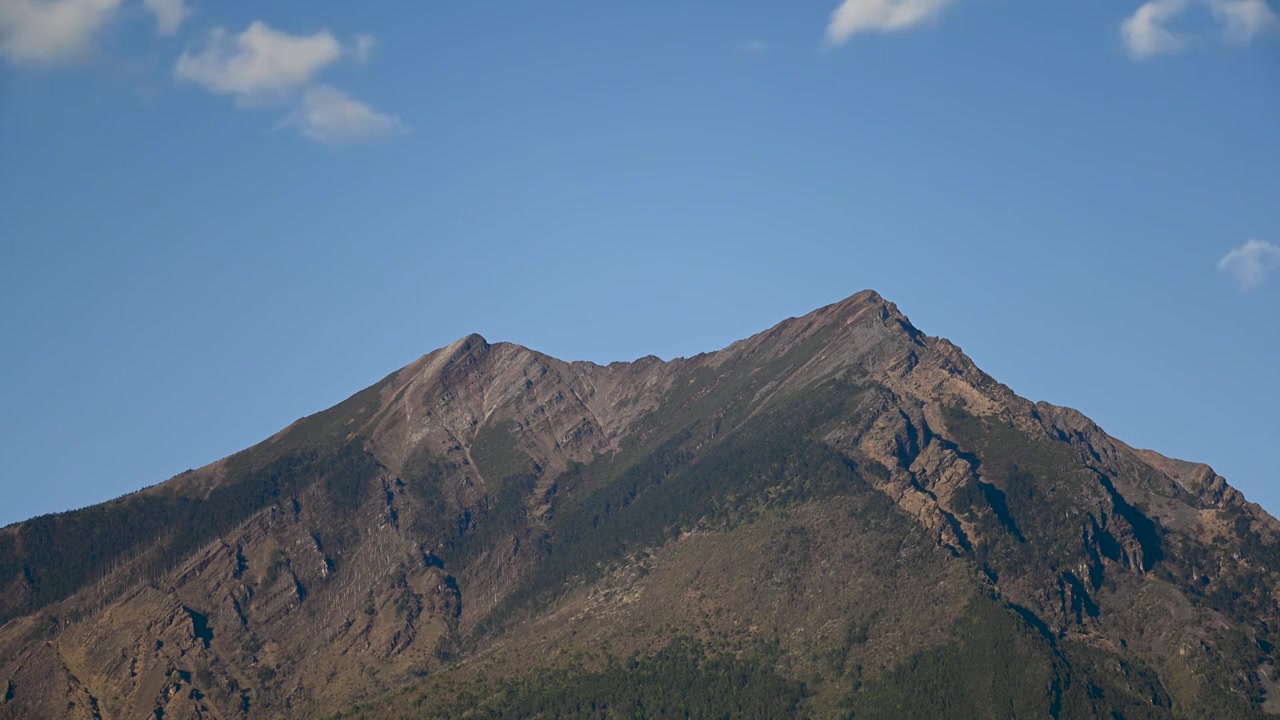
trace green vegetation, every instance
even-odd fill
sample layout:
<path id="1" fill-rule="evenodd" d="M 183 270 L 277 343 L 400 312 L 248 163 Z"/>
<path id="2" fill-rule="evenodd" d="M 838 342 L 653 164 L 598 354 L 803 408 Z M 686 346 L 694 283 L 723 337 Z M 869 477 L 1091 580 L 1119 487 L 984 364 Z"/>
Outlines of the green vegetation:
<path id="1" fill-rule="evenodd" d="M 775 674 L 778 647 L 761 644 L 740 655 L 715 653 L 696 641 L 680 637 L 655 653 L 636 656 L 624 661 L 609 656 L 598 670 L 586 669 L 580 661 L 558 669 L 534 673 L 521 678 L 433 684 L 418 697 L 398 707 L 381 705 L 340 714 L 338 718 L 464 718 L 487 719 L 522 718 L 579 718 L 583 719 L 644 718 L 795 718 L 805 696 L 804 686 Z"/>
<path id="2" fill-rule="evenodd" d="M 995 598 L 976 597 L 954 628 L 949 643 L 916 653 L 895 668 L 864 679 L 862 666 L 845 669 L 842 663 L 830 664 L 823 682 L 847 683 L 848 690 L 838 708 L 818 710 L 804 684 L 779 673 L 784 651 L 776 642 L 706 643 L 680 637 L 659 651 L 622 660 L 606 655 L 587 662 L 575 655 L 510 676 L 493 678 L 482 675 L 463 681 L 444 673 L 405 693 L 342 713 L 337 718 L 371 720 L 375 718 L 812 718 L 833 716 L 862 720 L 961 718 L 989 719 L 1022 718 L 1159 720 L 1210 716 L 1176 712 L 1157 675 L 1145 665 L 1086 645 L 1055 642 Z M 1255 717 L 1237 704 L 1211 717 L 1242 718 Z M 849 644 L 866 643 L 866 626 L 849 625 Z"/>
<path id="3" fill-rule="evenodd" d="M 529 476 L 535 472 L 534 464 L 526 452 L 519 448 L 517 441 L 518 425 L 510 420 L 486 424 L 481 427 L 471 445 L 470 453 L 482 477 L 488 482 L 500 484 L 508 478 Z"/>
<path id="4" fill-rule="evenodd" d="M 422 447 L 403 464 L 401 482 L 405 484 L 417 510 L 412 524 L 408 529 L 416 537 L 424 539 L 429 547 L 436 547 L 451 538 L 450 519 L 451 505 L 445 491 L 445 481 L 459 470 L 457 465 L 432 456 Z"/>
<path id="5" fill-rule="evenodd" d="M 937 718 L 1056 718 L 1063 720 L 1096 718 L 1155 719 L 1173 717 L 1170 701 L 1155 674 L 1148 669 L 1085 646 L 1060 646 L 1023 617 L 990 598 L 975 599 L 954 629 L 954 641 L 943 647 L 920 652 L 898 667 L 850 693 L 845 704 L 852 718 L 932 719 Z"/>

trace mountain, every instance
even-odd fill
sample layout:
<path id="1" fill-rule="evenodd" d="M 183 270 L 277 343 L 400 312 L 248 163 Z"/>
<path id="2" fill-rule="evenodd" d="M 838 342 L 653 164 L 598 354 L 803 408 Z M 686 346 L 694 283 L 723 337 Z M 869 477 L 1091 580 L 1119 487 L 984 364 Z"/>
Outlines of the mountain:
<path id="1" fill-rule="evenodd" d="M 437 350 L 329 410 L 304 418 L 250 449 L 113 502 L 0 528 L 0 718 L 473 717 L 1252 718 L 1280 712 L 1275 663 L 1279 624 L 1280 524 L 1206 467 L 1131 448 L 1076 411 L 1023 399 L 980 370 L 951 342 L 923 334 L 893 305 L 869 290 L 714 352 L 665 362 L 651 356 L 629 363 L 566 362 L 474 334 Z"/>

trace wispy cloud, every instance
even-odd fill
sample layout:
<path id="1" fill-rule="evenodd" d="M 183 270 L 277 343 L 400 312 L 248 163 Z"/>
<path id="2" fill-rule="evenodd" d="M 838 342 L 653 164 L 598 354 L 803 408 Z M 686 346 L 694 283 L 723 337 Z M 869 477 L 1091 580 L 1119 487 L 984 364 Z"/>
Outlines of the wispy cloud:
<path id="1" fill-rule="evenodd" d="M 1264 0 L 1209 0 L 1209 6 L 1227 41 L 1238 44 L 1248 44 L 1256 37 L 1268 32 L 1280 31 L 1280 19 Z"/>
<path id="2" fill-rule="evenodd" d="M 1198 34 L 1178 27 L 1190 10 L 1197 9 L 1211 23 L 1215 34 L 1229 44 L 1246 45 L 1265 33 L 1280 32 L 1280 19 L 1267 0 L 1146 0 L 1121 23 L 1120 35 L 1131 57 L 1140 60 L 1181 52 L 1193 46 L 1200 39 Z M 908 30 L 938 19 L 957 0 L 843 0 L 831 14 L 825 32 L 825 41 L 828 46 L 842 45 L 858 34 L 898 32 Z"/>
<path id="3" fill-rule="evenodd" d="M 1220 259 L 1217 266 L 1219 271 L 1230 275 L 1242 292 L 1255 289 L 1263 285 L 1268 278 L 1269 274 L 1280 269 L 1280 247 L 1265 241 L 1250 239 L 1239 247 L 1233 249 Z"/>
<path id="4" fill-rule="evenodd" d="M 64 62 L 75 59 L 88 51 L 96 35 L 112 18 L 121 4 L 121 0 L 0 0 L 0 55 L 12 62 L 44 64 Z"/>
<path id="5" fill-rule="evenodd" d="M 1174 29 L 1173 24 L 1195 7 L 1207 9 L 1216 31 L 1224 41 L 1236 45 L 1247 45 L 1260 35 L 1280 29 L 1280 19 L 1264 0 L 1148 0 L 1121 24 L 1121 37 L 1131 57 L 1141 60 L 1180 52 L 1190 48 L 1197 36 L 1185 31 Z"/>
<path id="6" fill-rule="evenodd" d="M 739 43 L 739 50 L 743 52 L 758 54 L 767 52 L 770 46 L 762 40 L 755 38 L 750 38 Z"/>
<path id="7" fill-rule="evenodd" d="M 231 97 L 239 107 L 293 106 L 278 124 L 295 128 L 306 138 L 330 145 L 345 144 L 403 131 L 408 127 L 398 118 L 376 110 L 335 87 L 320 83 L 315 79 L 323 70 L 345 58 L 352 58 L 361 65 L 367 62 L 377 41 L 370 35 L 358 35 L 347 47 L 326 29 L 307 35 L 296 35 L 275 29 L 260 21 L 251 23 L 241 34 L 232 36 L 221 28 L 213 30 L 199 49 L 182 53 L 173 70 L 177 79 L 199 85 L 211 93 Z"/>
<path id="8" fill-rule="evenodd" d="M 157 32 L 162 35 L 174 35 L 186 19 L 192 14 L 192 10 L 186 6 L 185 0 L 143 0 L 143 5 L 155 18 L 157 26 Z"/>
<path id="9" fill-rule="evenodd" d="M 354 56 L 359 63 L 363 65 L 367 63 L 377 45 L 377 40 L 373 35 L 364 33 L 356 35 L 354 43 L 351 49 Z"/>
<path id="10" fill-rule="evenodd" d="M 306 137 L 314 141 L 332 145 L 338 145 L 367 140 L 381 136 L 403 132 L 408 128 L 398 117 L 382 113 L 351 97 L 339 89 L 325 85 L 317 85 L 307 90 L 296 108 L 282 121 L 283 125 L 295 127 Z"/>
<path id="11" fill-rule="evenodd" d="M 954 0 L 845 0 L 832 14 L 826 30 L 826 42 L 831 45 L 843 44 L 856 34 L 875 32 L 892 32 L 906 30 L 938 17 Z"/>
<path id="12" fill-rule="evenodd" d="M 120 10 L 128 3 L 131 7 L 135 0 L 0 0 L 0 58 L 11 62 L 32 65 L 51 65 L 79 60 L 89 55 L 95 40 L 118 16 L 128 17 Z M 174 35 L 192 12 L 184 0 L 141 0 L 140 5 L 154 17 L 159 35 Z"/>
<path id="13" fill-rule="evenodd" d="M 1158 55 L 1179 52 L 1187 46 L 1188 40 L 1184 35 L 1169 28 L 1169 24 L 1186 10 L 1188 6 L 1187 0 L 1151 0 L 1144 4 L 1121 25 L 1121 34 L 1130 55 L 1136 59 L 1144 59 Z"/>

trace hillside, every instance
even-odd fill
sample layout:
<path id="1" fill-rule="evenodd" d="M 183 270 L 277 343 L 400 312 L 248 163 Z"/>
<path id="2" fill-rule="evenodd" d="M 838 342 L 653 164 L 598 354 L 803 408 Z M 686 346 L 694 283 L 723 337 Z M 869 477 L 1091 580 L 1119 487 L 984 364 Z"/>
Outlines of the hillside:
<path id="1" fill-rule="evenodd" d="M 335 407 L 306 418 L 241 453 L 113 502 L 0 528 L 0 718 L 483 717 L 856 717 L 1253 718 L 1280 711 L 1280 688 L 1274 686 L 1280 525 L 1207 467 L 1128 447 L 1076 411 L 1023 399 L 977 368 L 954 344 L 922 333 L 890 303 L 869 290 L 711 353 L 665 362 L 653 357 L 605 366 L 561 360 L 474 334 L 429 354 Z"/>

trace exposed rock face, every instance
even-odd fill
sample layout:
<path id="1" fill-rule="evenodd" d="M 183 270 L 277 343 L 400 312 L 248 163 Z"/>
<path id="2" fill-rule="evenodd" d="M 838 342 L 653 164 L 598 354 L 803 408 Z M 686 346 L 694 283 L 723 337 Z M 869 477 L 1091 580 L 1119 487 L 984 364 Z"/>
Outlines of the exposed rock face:
<path id="1" fill-rule="evenodd" d="M 919 332 L 891 303 L 867 291 L 712 353 L 666 362 L 653 358 L 605 366 L 560 360 L 473 334 L 426 356 L 334 408 L 301 420 L 255 448 L 110 504 L 0 529 L 0 717 L 172 718 L 314 717 L 414 682 L 482 666 L 507 674 L 532 671 L 561 650 L 609 645 L 619 654 L 658 646 L 673 632 L 702 638 L 737 633 L 778 639 L 779 672 L 808 683 L 813 714 L 858 706 L 915 655 L 951 643 L 975 602 L 997 603 L 1045 650 L 1050 709 L 1078 707 L 1102 716 L 1120 696 L 1152 717 L 1193 716 L 1223 708 L 1245 717 L 1271 707 L 1272 646 L 1280 620 L 1276 602 L 1280 526 L 1208 468 L 1127 447 L 1076 411 L 1024 400 L 977 368 L 954 344 Z M 1089 669 L 1105 666 L 1129 678 L 1103 692 Z"/>

